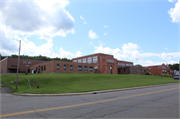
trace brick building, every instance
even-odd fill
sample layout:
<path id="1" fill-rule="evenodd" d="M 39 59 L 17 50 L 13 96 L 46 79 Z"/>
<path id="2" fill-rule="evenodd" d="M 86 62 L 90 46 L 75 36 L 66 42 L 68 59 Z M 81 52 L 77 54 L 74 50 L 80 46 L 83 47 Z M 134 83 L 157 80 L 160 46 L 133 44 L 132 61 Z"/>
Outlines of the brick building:
<path id="1" fill-rule="evenodd" d="M 1 74 L 12 73 L 16 73 L 17 71 L 18 58 L 10 58 L 8 57 L 0 61 L 1 71 L 0 70 Z M 31 65 L 38 64 L 43 62 L 47 62 L 45 61 L 40 60 L 26 59 L 20 59 L 19 64 L 19 73 L 25 73 L 26 71 L 30 72 L 30 70 L 29 70 Z"/>
<path id="2" fill-rule="evenodd" d="M 119 74 L 118 69 L 122 67 L 126 67 L 133 66 L 133 62 L 121 61 L 114 58 L 113 55 L 111 55 L 100 53 L 96 53 L 98 54 L 94 54 L 80 57 L 76 58 L 74 58 L 73 57 L 72 62 L 79 63 L 83 63 L 94 64 L 94 68 L 96 72 L 96 73 L 109 74 Z"/>
<path id="3" fill-rule="evenodd" d="M 63 61 L 51 60 L 53 61 L 50 61 L 34 65 L 31 66 L 31 71 L 36 71 L 33 73 L 94 73 L 94 64 L 82 63 L 77 63 L 73 62 Z"/>
<path id="4" fill-rule="evenodd" d="M 174 70 L 171 70 L 169 66 L 164 64 L 160 65 L 148 66 L 147 71 L 151 73 L 151 74 L 158 75 L 166 74 L 173 75 L 174 74 Z"/>
<path id="5" fill-rule="evenodd" d="M 134 65 L 136 66 L 131 66 L 123 67 L 119 68 L 118 71 L 119 73 L 117 74 L 139 74 L 144 75 L 147 70 L 147 67 L 144 67 L 140 65 Z"/>

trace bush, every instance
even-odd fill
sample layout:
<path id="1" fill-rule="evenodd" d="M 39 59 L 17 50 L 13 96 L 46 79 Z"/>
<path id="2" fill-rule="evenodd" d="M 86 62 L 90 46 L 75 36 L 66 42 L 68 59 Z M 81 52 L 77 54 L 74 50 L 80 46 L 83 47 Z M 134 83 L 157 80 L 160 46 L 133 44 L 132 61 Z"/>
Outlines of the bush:
<path id="1" fill-rule="evenodd" d="M 146 75 L 151 75 L 150 72 L 146 71 L 145 74 Z"/>
<path id="2" fill-rule="evenodd" d="M 163 74 L 160 76 L 165 77 L 172 77 L 172 75 L 167 74 Z"/>

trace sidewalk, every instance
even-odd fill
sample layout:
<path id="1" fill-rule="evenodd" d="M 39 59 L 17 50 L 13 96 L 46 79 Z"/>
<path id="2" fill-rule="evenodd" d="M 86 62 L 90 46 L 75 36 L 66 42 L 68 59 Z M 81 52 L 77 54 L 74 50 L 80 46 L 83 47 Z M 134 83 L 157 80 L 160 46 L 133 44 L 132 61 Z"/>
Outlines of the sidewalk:
<path id="1" fill-rule="evenodd" d="M 96 91 L 86 92 L 72 93 L 67 93 L 53 94 L 32 94 L 28 93 L 14 94 L 12 95 L 25 96 L 67 96 L 82 95 L 94 94 L 101 93 L 114 92 L 119 91 L 132 90 L 137 89 L 148 88 L 153 87 L 164 86 L 178 84 L 180 83 L 169 83 L 171 84 L 166 84 L 156 85 L 144 86 L 138 87 L 126 88 L 118 89 L 106 90 Z"/>

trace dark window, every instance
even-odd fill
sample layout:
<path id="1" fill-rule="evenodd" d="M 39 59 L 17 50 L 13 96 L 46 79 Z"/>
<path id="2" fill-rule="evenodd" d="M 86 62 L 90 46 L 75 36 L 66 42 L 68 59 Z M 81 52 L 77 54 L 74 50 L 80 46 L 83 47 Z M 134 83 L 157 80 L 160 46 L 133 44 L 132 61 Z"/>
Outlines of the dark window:
<path id="1" fill-rule="evenodd" d="M 66 65 L 64 65 L 64 70 L 66 70 Z"/>
<path id="2" fill-rule="evenodd" d="M 126 69 L 124 69 L 124 72 L 126 72 Z"/>
<path id="3" fill-rule="evenodd" d="M 43 66 L 41 66 L 41 71 L 43 71 Z"/>
<path id="4" fill-rule="evenodd" d="M 84 71 L 88 71 L 88 70 L 87 66 L 84 66 Z"/>
<path id="5" fill-rule="evenodd" d="M 44 72 L 46 69 L 46 65 L 44 65 Z"/>
<path id="6" fill-rule="evenodd" d="M 57 64 L 57 70 L 59 70 L 59 64 Z"/>
<path id="7" fill-rule="evenodd" d="M 73 66 L 71 64 L 70 66 L 70 70 L 73 70 Z"/>
<path id="8" fill-rule="evenodd" d="M 89 71 L 93 71 L 93 67 L 89 67 Z"/>
<path id="9" fill-rule="evenodd" d="M 82 66 L 78 66 L 78 71 L 82 71 Z"/>

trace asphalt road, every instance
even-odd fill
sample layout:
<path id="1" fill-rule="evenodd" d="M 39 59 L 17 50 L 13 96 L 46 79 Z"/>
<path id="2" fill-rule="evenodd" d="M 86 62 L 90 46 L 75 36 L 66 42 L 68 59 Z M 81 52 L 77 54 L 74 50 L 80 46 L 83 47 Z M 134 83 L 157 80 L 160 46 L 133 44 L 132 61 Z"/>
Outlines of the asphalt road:
<path id="1" fill-rule="evenodd" d="M 9 94 L 1 94 L 1 117 L 4 118 L 179 118 L 179 90 L 180 84 L 175 84 L 173 85 L 156 87 L 140 89 L 114 92 L 94 94 L 87 95 L 71 96 L 17 96 Z"/>

